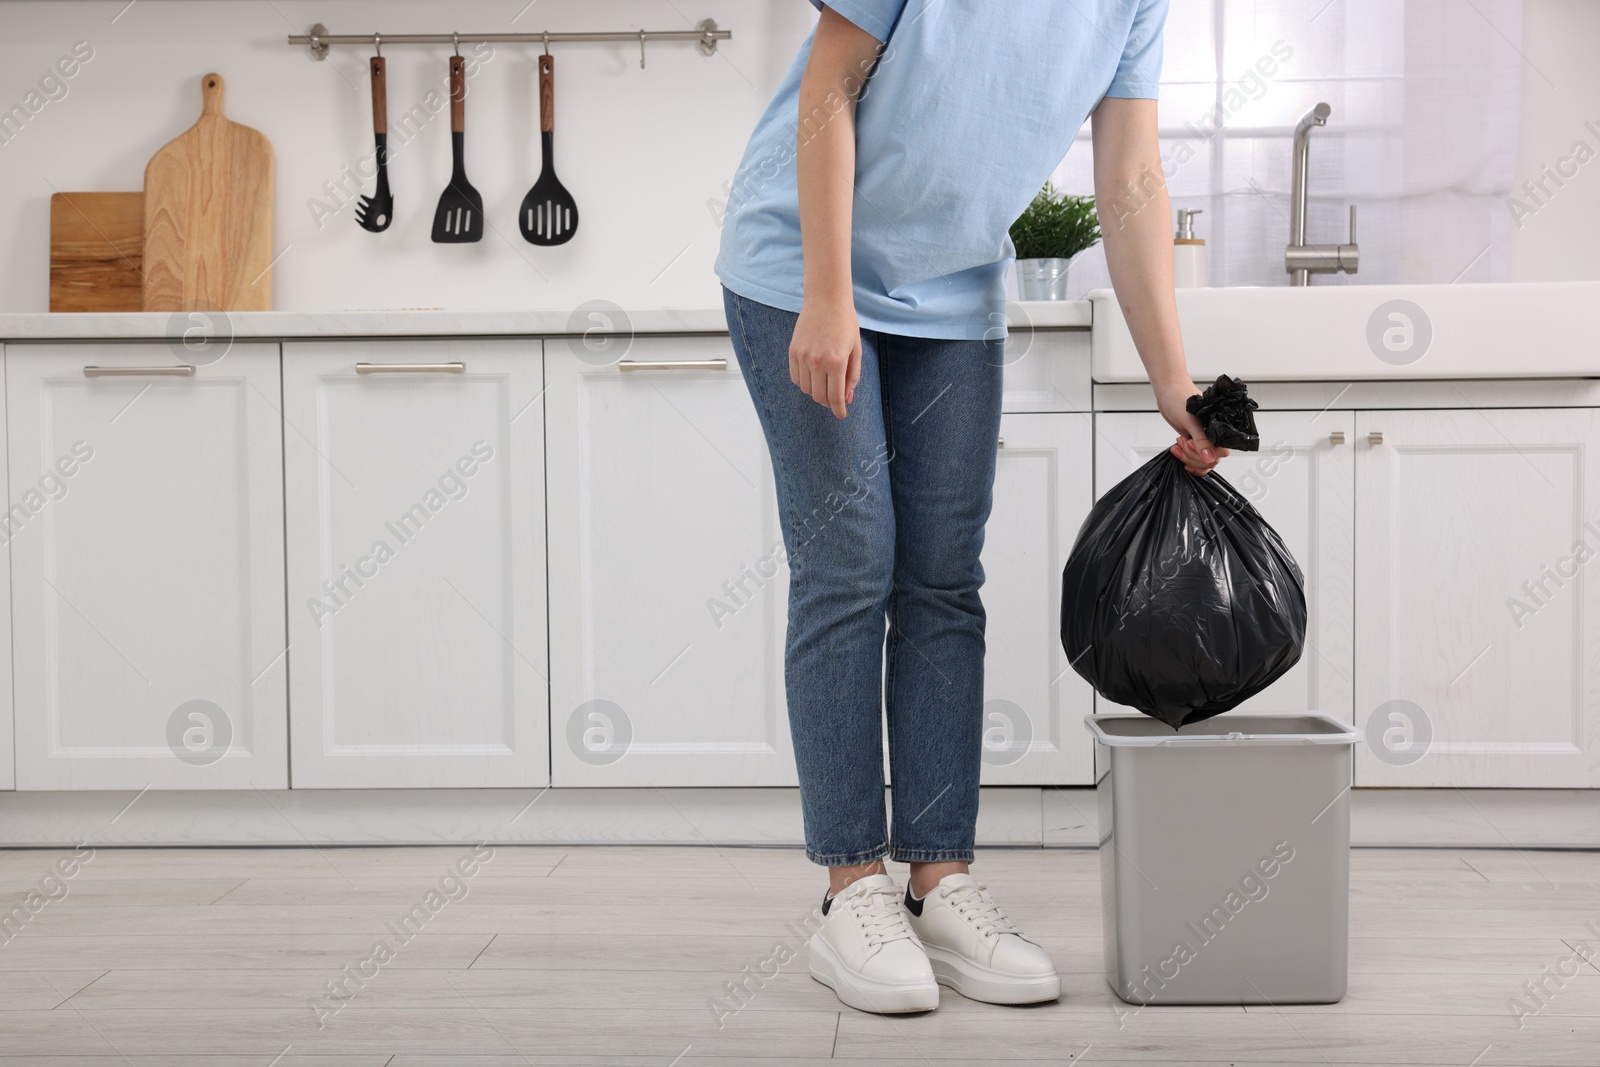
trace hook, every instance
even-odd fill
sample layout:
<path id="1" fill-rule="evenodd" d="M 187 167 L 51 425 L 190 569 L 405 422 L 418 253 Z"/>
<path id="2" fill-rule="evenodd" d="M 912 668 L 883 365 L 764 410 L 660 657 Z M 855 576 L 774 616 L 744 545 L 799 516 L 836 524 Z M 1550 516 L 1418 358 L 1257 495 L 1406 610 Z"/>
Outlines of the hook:
<path id="1" fill-rule="evenodd" d="M 459 34 L 453 31 L 452 36 L 456 58 L 460 56 L 459 47 Z"/>
<path id="2" fill-rule="evenodd" d="M 640 63 L 641 69 L 644 69 L 646 64 L 645 51 L 646 31 L 641 29 L 639 32 L 640 56 Z"/>
<path id="3" fill-rule="evenodd" d="M 376 53 L 377 57 L 381 57 L 381 34 L 376 32 L 373 34 Z"/>
<path id="4" fill-rule="evenodd" d="M 548 31 L 544 31 L 543 36 L 544 54 L 549 56 L 549 38 L 550 36 Z"/>

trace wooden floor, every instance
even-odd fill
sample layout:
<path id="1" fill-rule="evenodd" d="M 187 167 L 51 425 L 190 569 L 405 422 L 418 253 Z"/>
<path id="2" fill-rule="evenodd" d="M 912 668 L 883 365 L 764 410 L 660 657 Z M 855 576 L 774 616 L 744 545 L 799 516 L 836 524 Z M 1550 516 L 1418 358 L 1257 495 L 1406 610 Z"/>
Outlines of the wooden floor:
<path id="1" fill-rule="evenodd" d="M 1573 978 L 1560 972 L 1580 944 L 1600 952 L 1600 852 L 1357 850 L 1353 856 L 1350 994 L 1340 1005 L 1290 1008 L 1148 1008 L 1130 1017 L 1103 980 L 1097 856 L 1081 850 L 985 850 L 976 869 L 1019 923 L 1049 947 L 1065 980 L 1062 1001 L 1029 1009 L 981 1006 L 947 990 L 936 1013 L 882 1018 L 846 1009 L 806 974 L 803 939 L 797 932 L 825 883 L 797 850 L 501 847 L 457 885 L 445 877 L 470 847 L 264 850 L 98 850 L 67 880 L 45 878 L 63 852 L 0 851 L 0 900 L 8 907 L 38 892 L 0 945 L 0 1065 L 339 1065 L 343 1067 L 757 1064 L 778 1067 L 846 1060 L 892 1065 L 1025 1063 L 1600 1064 L 1600 969 L 1586 963 Z M 712 1012 L 726 986 L 776 959 L 789 961 L 736 1011 Z M 1542 1008 L 1518 1024 L 1510 1001 L 1543 978 Z M 343 1002 L 327 999 L 329 983 L 345 980 L 354 994 Z M 418 928 L 402 939 L 399 918 L 420 905 Z M 390 946 L 392 958 L 373 963 L 376 944 Z"/>

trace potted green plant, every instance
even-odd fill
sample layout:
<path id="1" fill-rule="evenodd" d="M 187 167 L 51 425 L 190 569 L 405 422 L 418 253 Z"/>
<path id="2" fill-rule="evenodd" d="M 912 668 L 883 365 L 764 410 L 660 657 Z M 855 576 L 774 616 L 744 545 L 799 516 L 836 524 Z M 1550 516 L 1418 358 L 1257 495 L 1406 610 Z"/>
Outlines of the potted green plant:
<path id="1" fill-rule="evenodd" d="M 1010 235 L 1016 250 L 1019 293 L 1022 300 L 1065 300 L 1068 267 L 1072 258 L 1097 244 L 1101 237 L 1093 197 L 1059 193 L 1048 181 L 1020 217 L 1011 226 Z"/>

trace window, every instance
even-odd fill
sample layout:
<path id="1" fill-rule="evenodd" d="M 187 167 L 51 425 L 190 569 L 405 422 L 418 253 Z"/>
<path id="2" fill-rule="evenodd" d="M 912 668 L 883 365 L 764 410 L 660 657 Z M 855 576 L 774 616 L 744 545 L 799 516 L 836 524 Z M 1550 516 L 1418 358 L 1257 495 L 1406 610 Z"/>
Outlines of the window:
<path id="1" fill-rule="evenodd" d="M 1358 205 L 1359 275 L 1314 275 L 1312 285 L 1507 281 L 1511 219 L 1508 207 L 1516 164 L 1521 81 L 1527 68 L 1520 52 L 1521 0 L 1173 0 L 1166 27 L 1160 100 L 1161 150 L 1172 207 L 1200 208 L 1196 233 L 1208 241 L 1212 286 L 1287 285 L 1283 251 L 1288 241 L 1292 134 L 1299 116 L 1320 101 L 1332 107 L 1328 124 L 1311 132 L 1307 240 L 1316 244 L 1347 241 L 1349 204 Z M 1054 178 L 1057 187 L 1077 194 L 1093 191 L 1088 124 Z M 1072 294 L 1110 285 L 1100 247 L 1073 262 Z"/>

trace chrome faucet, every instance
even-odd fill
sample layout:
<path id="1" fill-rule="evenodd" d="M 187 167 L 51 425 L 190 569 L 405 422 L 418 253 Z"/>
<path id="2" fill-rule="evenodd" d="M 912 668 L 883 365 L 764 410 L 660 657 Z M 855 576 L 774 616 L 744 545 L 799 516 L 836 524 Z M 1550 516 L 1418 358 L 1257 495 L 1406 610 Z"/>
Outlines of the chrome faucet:
<path id="1" fill-rule="evenodd" d="M 1309 159 L 1309 137 L 1312 126 L 1325 126 L 1331 111 L 1329 105 L 1322 101 L 1300 117 L 1295 130 L 1293 144 L 1293 171 L 1291 197 L 1290 239 L 1285 252 L 1285 268 L 1291 276 L 1291 286 L 1307 286 L 1310 273 L 1356 273 L 1359 265 L 1359 250 L 1356 240 L 1356 205 L 1350 204 L 1349 244 L 1308 245 L 1305 240 Z"/>

